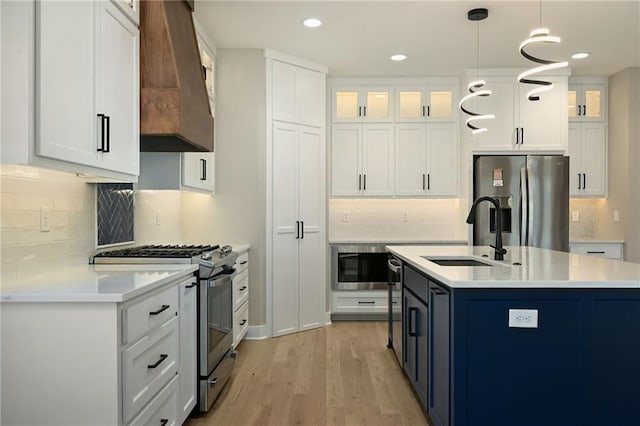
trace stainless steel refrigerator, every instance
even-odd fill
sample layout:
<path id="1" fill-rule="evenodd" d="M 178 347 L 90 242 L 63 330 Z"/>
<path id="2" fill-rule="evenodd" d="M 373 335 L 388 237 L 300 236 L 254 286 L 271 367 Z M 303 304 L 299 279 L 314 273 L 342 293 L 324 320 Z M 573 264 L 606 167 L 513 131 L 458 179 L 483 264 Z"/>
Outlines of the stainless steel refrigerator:
<path id="1" fill-rule="evenodd" d="M 494 197 L 499 201 L 502 213 L 502 237 L 504 245 L 523 245 L 569 252 L 569 158 L 564 156 L 517 155 L 502 156 L 474 156 L 474 200 L 482 196 Z M 473 233 L 473 245 L 489 245 L 495 243 L 495 208 L 489 203 L 478 206 Z"/>

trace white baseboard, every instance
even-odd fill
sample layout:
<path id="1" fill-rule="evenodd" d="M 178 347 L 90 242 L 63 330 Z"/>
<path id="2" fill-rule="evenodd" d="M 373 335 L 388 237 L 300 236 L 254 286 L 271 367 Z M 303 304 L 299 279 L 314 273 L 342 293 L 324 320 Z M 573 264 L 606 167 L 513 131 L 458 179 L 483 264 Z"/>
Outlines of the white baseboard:
<path id="1" fill-rule="evenodd" d="M 246 334 L 245 339 L 250 340 L 262 340 L 270 337 L 268 331 L 266 324 L 265 325 L 253 326 L 249 326 Z"/>

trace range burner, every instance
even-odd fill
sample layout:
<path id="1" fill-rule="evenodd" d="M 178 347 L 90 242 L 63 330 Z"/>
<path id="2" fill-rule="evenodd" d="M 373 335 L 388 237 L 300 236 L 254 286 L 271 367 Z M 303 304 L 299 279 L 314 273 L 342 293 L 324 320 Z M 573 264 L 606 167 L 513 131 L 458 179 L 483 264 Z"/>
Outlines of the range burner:
<path id="1" fill-rule="evenodd" d="M 204 253 L 213 251 L 218 249 L 220 245 L 143 245 L 99 253 L 95 255 L 95 258 L 122 258 L 133 257 L 156 258 L 190 258 Z"/>

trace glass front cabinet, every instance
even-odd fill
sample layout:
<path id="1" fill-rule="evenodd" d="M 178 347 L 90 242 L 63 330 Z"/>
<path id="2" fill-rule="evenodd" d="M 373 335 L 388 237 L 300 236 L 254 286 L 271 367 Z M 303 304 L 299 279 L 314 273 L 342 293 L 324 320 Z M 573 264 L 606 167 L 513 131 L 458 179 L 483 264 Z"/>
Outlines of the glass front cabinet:
<path id="1" fill-rule="evenodd" d="M 606 83 L 583 83 L 573 77 L 570 81 L 568 93 L 568 113 L 569 121 L 606 121 Z"/>
<path id="2" fill-rule="evenodd" d="M 393 122 L 393 98 L 394 92 L 392 87 L 345 87 L 332 89 L 332 122 Z"/>
<path id="3" fill-rule="evenodd" d="M 450 86 L 418 87 L 404 87 L 396 88 L 396 122 L 453 122 L 457 120 L 457 107 L 454 103 L 454 99 L 457 99 L 457 89 L 455 85 Z"/>

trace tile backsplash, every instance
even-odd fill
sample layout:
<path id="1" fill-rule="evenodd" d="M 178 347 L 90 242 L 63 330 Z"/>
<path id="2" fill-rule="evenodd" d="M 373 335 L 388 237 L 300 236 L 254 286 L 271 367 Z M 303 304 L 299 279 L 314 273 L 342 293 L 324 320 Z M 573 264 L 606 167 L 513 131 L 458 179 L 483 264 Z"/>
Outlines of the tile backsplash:
<path id="1" fill-rule="evenodd" d="M 87 261 L 87 256 L 95 250 L 95 185 L 89 185 L 82 179 L 72 174 L 26 166 L 1 164 L 0 169 L 1 176 L 0 185 L 1 209 L 0 221 L 1 237 L 1 261 L 3 277 L 13 276 L 32 267 L 45 268 L 56 263 L 61 257 L 77 258 L 78 262 Z M 48 219 L 49 231 L 43 232 L 41 228 L 41 213 L 44 209 Z"/>
<path id="2" fill-rule="evenodd" d="M 97 183 L 96 190 L 97 243 L 98 247 L 108 246 L 113 244 L 132 243 L 134 240 L 134 195 L 132 183 Z"/>
<path id="3" fill-rule="evenodd" d="M 570 199 L 570 216 L 569 223 L 570 233 L 569 231 L 570 238 L 594 238 L 596 234 L 596 199 Z M 573 221 L 572 214 L 577 211 L 577 221 Z"/>

